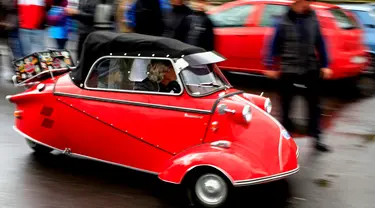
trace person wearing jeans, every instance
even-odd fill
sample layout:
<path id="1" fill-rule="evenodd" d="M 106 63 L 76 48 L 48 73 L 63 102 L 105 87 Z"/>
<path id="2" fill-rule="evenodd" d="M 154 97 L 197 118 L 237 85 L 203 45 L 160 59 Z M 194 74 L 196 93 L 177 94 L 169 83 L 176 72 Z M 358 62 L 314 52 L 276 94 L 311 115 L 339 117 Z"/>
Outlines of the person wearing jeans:
<path id="1" fill-rule="evenodd" d="M 44 31 L 46 20 L 46 13 L 49 7 L 49 0 L 18 0 L 17 5 L 18 5 L 19 25 L 19 36 L 23 50 L 25 55 L 45 50 L 45 44 Z"/>

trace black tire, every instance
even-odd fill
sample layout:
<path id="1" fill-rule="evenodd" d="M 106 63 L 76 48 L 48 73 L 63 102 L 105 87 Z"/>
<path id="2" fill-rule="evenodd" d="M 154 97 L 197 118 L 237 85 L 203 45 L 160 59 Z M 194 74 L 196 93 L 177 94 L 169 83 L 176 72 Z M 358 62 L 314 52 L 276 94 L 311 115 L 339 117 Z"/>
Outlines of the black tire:
<path id="1" fill-rule="evenodd" d="M 50 148 L 36 143 L 28 139 L 26 139 L 26 142 L 28 145 L 35 153 L 40 154 L 48 154 L 54 150 Z"/>
<path id="2" fill-rule="evenodd" d="M 218 171 L 213 170 L 209 169 L 207 172 L 207 168 L 205 171 L 201 170 L 193 173 L 189 175 L 188 179 L 185 181 L 187 194 L 190 202 L 194 207 L 207 208 L 218 208 L 231 207 L 230 204 L 232 202 L 232 198 L 234 189 L 232 185 L 228 179 L 222 174 Z M 210 190 L 217 193 L 210 193 L 213 195 L 218 194 L 216 195 L 224 194 L 224 196 L 219 198 L 216 202 L 213 199 L 210 204 L 207 199 L 206 201 L 204 196 L 206 196 L 207 196 L 209 188 Z M 201 185 L 203 180 L 204 181 L 210 180 L 214 185 L 206 189 L 198 185 L 200 183 Z M 225 193 L 217 190 L 213 190 L 215 185 L 220 184 L 223 189 Z M 219 183 L 214 184 L 218 181 Z"/>

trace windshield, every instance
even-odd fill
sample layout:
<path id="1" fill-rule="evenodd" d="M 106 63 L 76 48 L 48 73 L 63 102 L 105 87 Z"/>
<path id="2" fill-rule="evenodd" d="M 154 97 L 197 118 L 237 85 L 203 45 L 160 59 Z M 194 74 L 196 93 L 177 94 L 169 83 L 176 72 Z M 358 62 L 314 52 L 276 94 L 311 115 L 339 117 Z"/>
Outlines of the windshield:
<path id="1" fill-rule="evenodd" d="M 340 9 L 331 9 L 330 11 L 331 13 L 334 17 L 339 28 L 346 30 L 352 29 L 356 28 L 356 23 L 346 15 L 344 11 Z"/>
<path id="2" fill-rule="evenodd" d="M 220 90 L 231 87 L 229 83 L 222 74 L 214 63 L 209 65 L 203 65 L 189 66 L 184 69 L 179 73 L 185 86 L 190 95 L 199 96 L 211 94 Z"/>
<path id="3" fill-rule="evenodd" d="M 366 27 L 374 27 L 375 25 L 375 18 L 372 16 L 371 16 L 369 12 L 361 11 L 354 11 L 355 15 L 359 18 L 361 23 Z"/>

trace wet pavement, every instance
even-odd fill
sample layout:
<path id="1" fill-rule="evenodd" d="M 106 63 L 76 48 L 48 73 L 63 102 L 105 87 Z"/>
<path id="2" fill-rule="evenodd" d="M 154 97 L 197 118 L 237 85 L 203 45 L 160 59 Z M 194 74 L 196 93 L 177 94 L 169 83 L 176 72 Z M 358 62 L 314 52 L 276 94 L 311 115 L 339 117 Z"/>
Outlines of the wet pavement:
<path id="1" fill-rule="evenodd" d="M 302 98 L 295 99 L 293 118 L 300 128 L 300 133 L 294 134 L 297 142 L 300 147 L 300 158 L 301 168 L 300 172 L 286 180 L 236 190 L 236 199 L 233 207 L 314 208 L 335 208 L 350 207 L 373 208 L 375 203 L 375 136 L 375 112 L 373 108 L 375 104 L 375 97 L 359 99 L 350 96 L 345 91 L 328 87 L 324 91 L 322 104 L 323 116 L 322 124 L 325 133 L 324 140 L 333 147 L 334 151 L 330 153 L 316 153 L 311 146 L 311 139 L 304 137 L 304 128 L 306 120 L 305 109 L 306 104 Z M 178 186 L 166 184 L 160 181 L 156 177 L 122 168 L 96 162 L 64 156 L 57 154 L 52 154 L 48 157 L 41 157 L 33 154 L 26 144 L 23 138 L 12 130 L 14 107 L 4 99 L 0 100 L 0 207 L 24 208 L 75 207 L 83 208 L 90 207 L 182 207 L 185 201 L 182 191 Z M 273 114 L 278 119 L 279 113 L 275 83 L 264 78 L 242 77 L 237 75 L 229 77 L 231 82 L 237 87 L 248 92 L 259 94 L 263 92 L 272 99 L 274 107 Z M 0 99 L 23 89 L 15 89 L 11 84 L 1 79 L 0 84 Z"/>

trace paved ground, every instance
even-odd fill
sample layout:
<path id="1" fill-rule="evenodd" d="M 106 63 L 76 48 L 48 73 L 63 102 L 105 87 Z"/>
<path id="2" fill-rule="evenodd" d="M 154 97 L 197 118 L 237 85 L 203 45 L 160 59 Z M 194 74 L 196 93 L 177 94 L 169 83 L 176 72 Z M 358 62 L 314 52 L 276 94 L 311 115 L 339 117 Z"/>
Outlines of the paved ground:
<path id="1" fill-rule="evenodd" d="M 95 207 L 129 207 L 133 208 L 152 207 L 181 207 L 183 202 L 181 190 L 177 187 L 162 183 L 156 177 L 100 163 L 57 155 L 42 158 L 34 155 L 26 145 L 23 138 L 12 130 L 13 120 L 13 106 L 4 99 L 0 99 L 0 208 L 6 207 L 19 208 L 70 207 L 74 208 Z M 375 104 L 375 98 L 359 100 L 348 97 L 344 99 L 331 91 L 327 91 L 324 95 L 323 106 L 323 125 L 326 133 L 325 140 L 334 147 L 334 152 L 329 154 L 322 154 L 314 152 L 310 145 L 310 140 L 302 135 L 296 135 L 296 140 L 301 149 L 301 171 L 297 174 L 285 181 L 237 190 L 237 198 L 235 207 L 312 208 L 373 208 L 375 203 L 375 158 L 375 112 L 373 108 Z M 234 76 L 229 77 L 235 86 L 249 92 L 260 93 L 264 91 L 266 96 L 270 96 L 274 104 L 274 117 L 279 116 L 274 84 L 264 79 Z M 301 99 L 297 99 L 295 105 L 294 120 L 302 126 L 306 120 L 304 114 L 305 104 Z M 21 91 L 2 79 L 0 83 L 0 98 Z M 346 95 L 345 91 L 340 94 Z"/>

